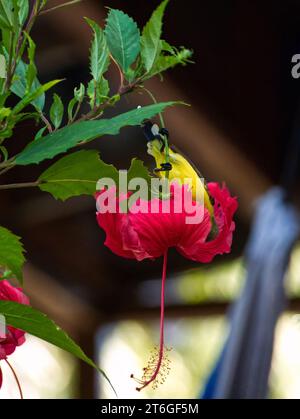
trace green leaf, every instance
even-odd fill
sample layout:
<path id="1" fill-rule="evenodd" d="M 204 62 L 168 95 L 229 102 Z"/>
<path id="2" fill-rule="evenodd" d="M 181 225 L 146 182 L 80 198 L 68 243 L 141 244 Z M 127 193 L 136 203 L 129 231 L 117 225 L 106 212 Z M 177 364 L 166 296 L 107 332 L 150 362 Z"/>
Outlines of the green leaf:
<path id="1" fill-rule="evenodd" d="M 99 371 L 108 381 L 111 384 L 107 376 L 83 351 L 67 334 L 50 319 L 46 315 L 30 306 L 25 305 L 10 301 L 0 300 L 0 313 L 5 316 L 6 322 L 9 326 L 22 330 L 28 333 L 54 345 L 68 352 Z"/>
<path id="2" fill-rule="evenodd" d="M 29 1 L 27 0 L 17 0 L 18 8 L 18 12 L 19 24 L 22 25 L 23 25 L 28 16 L 29 10 Z"/>
<path id="3" fill-rule="evenodd" d="M 21 59 L 17 65 L 15 74 L 16 76 L 13 81 L 13 83 L 10 89 L 13 93 L 22 99 L 25 95 L 27 86 L 27 82 L 26 75 L 28 71 L 28 64 L 25 64 Z M 32 105 L 38 110 L 42 111 L 45 103 L 45 96 L 43 92 L 42 94 L 32 101 Z M 37 78 L 35 78 L 32 83 L 31 88 L 31 92 L 35 91 L 40 88 L 41 85 Z"/>
<path id="4" fill-rule="evenodd" d="M 27 53 L 28 52 L 29 63 L 27 67 L 26 76 L 26 93 L 30 93 L 31 92 L 31 88 L 34 81 L 36 79 L 37 71 L 34 60 L 35 56 L 35 52 L 36 46 L 34 42 L 30 36 L 25 32 L 24 32 L 27 39 L 28 45 Z"/>
<path id="5" fill-rule="evenodd" d="M 17 105 L 13 108 L 12 113 L 15 114 L 19 113 L 22 110 L 28 105 L 32 103 L 40 96 L 44 94 L 44 93 L 55 85 L 62 81 L 63 80 L 54 80 L 41 85 L 35 90 L 25 95 Z"/>
<path id="6" fill-rule="evenodd" d="M 143 63 L 148 73 L 151 70 L 159 56 L 161 51 L 161 44 L 160 39 L 162 31 L 163 18 L 164 12 L 169 0 L 164 0 L 153 13 L 150 19 L 146 25 L 143 30 L 141 41 L 141 54 Z"/>
<path id="7" fill-rule="evenodd" d="M 68 120 L 71 121 L 73 120 L 73 110 L 76 103 L 78 103 L 78 101 L 75 97 L 71 99 L 68 105 L 67 111 L 68 115 Z"/>
<path id="8" fill-rule="evenodd" d="M 146 80 L 171 68 L 179 64 L 184 65 L 185 65 L 189 62 L 191 62 L 189 60 L 192 55 L 192 51 L 184 48 L 180 49 L 182 50 L 176 52 L 175 55 L 162 55 L 159 57 L 151 71 L 144 77 L 143 76 L 143 80 Z"/>
<path id="9" fill-rule="evenodd" d="M 67 108 L 68 118 L 68 122 L 72 122 L 79 110 L 80 106 L 83 101 L 85 94 L 85 87 L 81 82 L 79 88 L 74 88 L 74 96 L 70 101 Z M 77 103 L 78 105 L 75 110 L 75 112 L 73 112 L 74 107 Z"/>
<path id="10" fill-rule="evenodd" d="M 97 182 L 100 178 L 107 177 L 112 178 L 117 184 L 118 178 L 118 171 L 113 165 L 109 165 L 103 162 L 99 157 L 98 151 L 94 150 L 82 150 L 66 156 L 61 159 L 48 168 L 37 180 L 41 182 L 39 186 L 42 191 L 46 191 L 52 194 L 57 199 L 65 200 L 73 196 L 84 195 L 93 195 L 96 191 L 96 186 Z"/>
<path id="11" fill-rule="evenodd" d="M 56 130 L 61 124 L 62 120 L 64 111 L 64 107 L 61 98 L 56 94 L 54 94 L 53 97 L 53 102 L 50 109 L 50 118 Z"/>
<path id="12" fill-rule="evenodd" d="M 9 29 L 13 27 L 13 19 L 12 4 L 10 1 L 6 0 L 0 0 L 0 27 L 3 28 L 7 28 Z"/>
<path id="13" fill-rule="evenodd" d="M 35 136 L 34 140 L 37 140 L 43 137 L 43 134 L 47 128 L 47 126 L 43 126 L 43 127 L 39 129 Z"/>
<path id="14" fill-rule="evenodd" d="M 114 9 L 110 9 L 107 20 L 105 31 L 108 47 L 113 57 L 120 66 L 123 71 L 126 72 L 130 66 L 136 59 L 140 51 L 140 34 L 137 25 L 132 18 L 121 11 Z"/>
<path id="15" fill-rule="evenodd" d="M 176 55 L 176 48 L 172 46 L 167 42 L 164 40 L 159 41 L 161 42 L 161 51 L 163 51 L 167 52 L 172 55 Z"/>
<path id="16" fill-rule="evenodd" d="M 182 104 L 182 102 L 163 102 L 135 109 L 117 116 L 110 119 L 104 119 L 92 121 L 86 121 L 80 122 L 64 127 L 59 130 L 44 137 L 40 140 L 34 141 L 27 145 L 16 158 L 15 164 L 20 165 L 26 165 L 40 162 L 46 159 L 52 158 L 59 154 L 64 152 L 81 142 L 87 142 L 105 135 L 117 135 L 122 127 L 140 125 L 146 119 L 150 118 L 163 111 L 166 107 L 178 104 Z"/>
<path id="17" fill-rule="evenodd" d="M 148 169 L 144 164 L 144 162 L 136 158 L 132 158 L 131 165 L 128 171 L 127 175 L 128 183 L 131 179 L 138 178 L 142 178 L 146 180 L 149 185 L 151 182 L 151 176 Z"/>
<path id="18" fill-rule="evenodd" d="M 96 81 L 99 81 L 104 73 L 107 71 L 110 62 L 109 55 L 109 51 L 104 33 L 97 23 L 90 19 L 86 18 L 85 19 L 94 32 L 94 36 L 91 47 L 90 54 L 90 68 L 91 74 Z"/>
<path id="19" fill-rule="evenodd" d="M 108 81 L 103 77 L 102 77 L 99 83 L 95 80 L 91 80 L 88 85 L 87 91 L 87 95 L 88 95 L 91 108 L 94 108 L 95 105 L 98 106 L 102 103 L 106 101 L 108 98 L 109 90 L 110 90 Z"/>
<path id="20" fill-rule="evenodd" d="M 85 87 L 81 82 L 79 88 L 74 88 L 74 97 L 78 102 L 82 102 L 83 99 L 85 94 Z"/>
<path id="21" fill-rule="evenodd" d="M 15 235 L 7 229 L 3 227 L 0 227 L 0 266 L 8 269 L 12 271 L 15 276 L 16 276 L 21 283 L 22 279 L 22 267 L 25 260 L 23 253 L 24 253 L 24 249 L 19 237 Z"/>

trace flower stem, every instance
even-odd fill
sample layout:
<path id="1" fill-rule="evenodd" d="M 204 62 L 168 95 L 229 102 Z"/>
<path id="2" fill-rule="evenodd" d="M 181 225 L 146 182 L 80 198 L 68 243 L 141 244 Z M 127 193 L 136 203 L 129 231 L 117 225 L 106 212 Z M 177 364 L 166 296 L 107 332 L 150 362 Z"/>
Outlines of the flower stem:
<path id="1" fill-rule="evenodd" d="M 22 389 L 18 378 L 12 366 L 6 358 L 5 361 L 9 367 L 12 372 L 14 377 L 17 384 L 20 395 L 20 398 L 23 399 L 24 399 Z"/>

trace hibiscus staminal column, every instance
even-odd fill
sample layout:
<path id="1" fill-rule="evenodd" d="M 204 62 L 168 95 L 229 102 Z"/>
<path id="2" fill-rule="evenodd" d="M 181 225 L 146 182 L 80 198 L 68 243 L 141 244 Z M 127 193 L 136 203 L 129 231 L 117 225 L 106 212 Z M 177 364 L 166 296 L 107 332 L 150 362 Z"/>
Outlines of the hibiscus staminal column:
<path id="1" fill-rule="evenodd" d="M 163 266 L 161 288 L 161 301 L 160 324 L 160 341 L 159 346 L 152 351 L 150 358 L 147 365 L 143 370 L 143 375 L 141 379 L 136 378 L 132 373 L 131 377 L 140 385 L 135 390 L 140 391 L 152 383 L 153 390 L 157 388 L 158 384 L 163 384 L 170 369 L 170 361 L 168 357 L 168 353 L 171 349 L 164 346 L 164 322 L 165 300 L 165 289 L 167 266 L 168 250 L 166 250 L 163 257 Z"/>
<path id="2" fill-rule="evenodd" d="M 22 399 L 24 398 L 23 395 L 22 388 L 16 373 L 14 369 L 10 363 L 6 358 L 5 360 L 6 364 L 7 364 L 11 371 L 13 375 L 17 385 L 19 392 L 21 400 Z"/>

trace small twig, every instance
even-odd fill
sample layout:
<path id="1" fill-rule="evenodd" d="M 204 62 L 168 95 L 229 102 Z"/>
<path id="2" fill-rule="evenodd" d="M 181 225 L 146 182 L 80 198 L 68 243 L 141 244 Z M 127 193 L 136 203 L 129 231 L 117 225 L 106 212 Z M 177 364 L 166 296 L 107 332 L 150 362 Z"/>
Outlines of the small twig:
<path id="1" fill-rule="evenodd" d="M 0 172 L 0 176 L 7 172 L 15 166 L 12 165 L 10 166 L 9 166 L 5 168 L 1 171 Z"/>
<path id="2" fill-rule="evenodd" d="M 121 93 L 124 87 L 124 75 L 118 63 L 110 53 L 110 57 L 112 61 L 113 61 L 117 68 L 119 73 L 120 78 L 120 82 L 118 92 L 119 95 Z"/>
<path id="3" fill-rule="evenodd" d="M 53 131 L 52 127 L 49 121 L 42 112 L 39 112 L 40 117 L 41 119 L 45 124 L 47 128 L 49 133 L 52 133 Z"/>
<path id="4" fill-rule="evenodd" d="M 65 7 L 72 5 L 73 5 L 82 1 L 84 0 L 73 0 L 50 8 L 46 9 L 39 12 L 39 15 L 46 14 L 50 12 L 54 11 L 60 8 Z"/>
<path id="5" fill-rule="evenodd" d="M 0 190 L 14 189 L 25 188 L 37 187 L 42 182 L 38 181 L 34 181 L 36 182 L 19 183 L 3 185 L 0 185 Z"/>
<path id="6" fill-rule="evenodd" d="M 100 105 L 96 107 L 86 114 L 82 115 L 79 119 L 74 122 L 79 122 L 87 120 L 94 119 L 104 110 L 111 104 L 111 98 L 110 98 Z M 121 97 L 132 91 L 135 87 L 139 87 L 137 83 L 140 83 L 140 78 L 133 83 L 129 85 L 124 89 L 120 92 L 117 93 L 121 96 Z"/>

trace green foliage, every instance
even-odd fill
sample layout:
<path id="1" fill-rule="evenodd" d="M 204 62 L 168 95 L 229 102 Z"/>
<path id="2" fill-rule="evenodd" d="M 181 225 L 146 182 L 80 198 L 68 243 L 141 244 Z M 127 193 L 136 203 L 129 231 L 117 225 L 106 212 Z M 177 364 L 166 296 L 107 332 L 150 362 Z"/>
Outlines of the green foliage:
<path id="1" fill-rule="evenodd" d="M 13 108 L 12 113 L 15 115 L 22 111 L 26 106 L 32 103 L 38 98 L 42 95 L 48 90 L 50 89 L 57 84 L 63 80 L 54 80 L 41 85 L 36 89 L 31 92 L 24 95 L 24 96 L 18 104 Z"/>
<path id="2" fill-rule="evenodd" d="M 46 0 L 34 1 L 29 15 L 29 0 L 0 0 L 0 28 L 1 38 L 0 53 L 4 55 L 5 59 L 7 77 L 0 79 L 0 175 L 18 165 L 37 164 L 104 135 L 117 135 L 122 127 L 140 125 L 145 119 L 149 119 L 162 112 L 167 107 L 180 102 L 157 103 L 120 114 L 109 119 L 99 119 L 108 107 L 115 106 L 122 96 L 141 86 L 146 80 L 169 69 L 175 65 L 188 63 L 192 52 L 183 48 L 178 50 L 162 39 L 163 15 L 169 0 L 164 0 L 153 13 L 140 36 L 140 31 L 133 19 L 120 10 L 110 9 L 104 30 L 93 20 L 85 18 L 93 33 L 90 52 L 90 71 L 92 78 L 86 86 L 82 83 L 74 89 L 74 93 L 69 103 L 64 104 L 61 98 L 54 92 L 49 114 L 44 109 L 46 92 L 62 80 L 53 80 L 41 85 L 38 79 L 35 57 L 36 46 L 30 34 L 32 26 L 39 13 L 46 4 Z M 118 172 L 116 168 L 102 161 L 96 150 L 81 150 L 63 157 L 41 174 L 36 182 L 29 182 L 28 186 L 37 186 L 43 191 L 49 192 L 57 199 L 65 200 L 72 196 L 95 193 L 97 180 L 104 177 L 113 178 L 118 185 Z M 69 337 L 44 315 L 33 308 L 6 301 L 0 301 L 0 312 L 6 316 L 8 324 L 26 331 L 70 352 L 97 369 L 95 365 Z M 0 227 L 0 268 L 5 271 L 1 278 L 15 276 L 21 282 L 24 251 L 20 239 L 4 227 Z M 10 156 L 10 141 L 2 145 L 12 135 L 17 124 L 24 119 L 34 119 L 39 126 L 34 138 L 17 156 Z M 150 183 L 151 176 L 141 160 L 133 159 L 128 174 L 128 181 L 139 176 Z M 105 74 L 112 60 L 118 65 L 120 73 L 120 86 L 113 94 Z M 64 112 L 68 115 L 67 125 L 62 127 Z M 12 93 L 18 97 L 20 101 L 10 101 Z M 53 132 L 47 134 L 46 130 L 51 130 L 51 123 L 54 128 Z M 8 185 L 0 185 L 1 189 L 6 189 Z M 12 187 L 24 185 L 19 183 Z"/>
<path id="3" fill-rule="evenodd" d="M 135 23 L 133 19 L 120 10 L 110 9 L 107 20 L 105 32 L 109 49 L 113 57 L 117 62 L 123 71 L 126 72 L 136 59 L 140 51 L 140 33 L 136 23 Z"/>
<path id="4" fill-rule="evenodd" d="M 53 97 L 53 102 L 50 109 L 50 118 L 56 130 L 60 126 L 62 121 L 64 110 L 64 106 L 60 97 L 56 94 L 54 94 Z"/>
<path id="5" fill-rule="evenodd" d="M 17 277 L 18 281 L 22 281 L 22 267 L 25 260 L 24 255 L 24 249 L 19 237 L 15 235 L 7 229 L 0 226 L 0 267 L 8 269 Z"/>
<path id="6" fill-rule="evenodd" d="M 79 102 L 82 102 L 83 99 L 85 94 L 85 87 L 81 82 L 79 88 L 75 88 L 74 91 L 74 95 L 75 99 Z"/>
<path id="7" fill-rule="evenodd" d="M 26 33 L 25 33 L 28 43 L 28 55 L 29 63 L 27 67 L 26 76 L 26 93 L 30 92 L 31 90 L 32 85 L 35 79 L 36 79 L 37 71 L 34 60 L 35 58 L 35 52 L 36 46 L 31 37 Z"/>
<path id="8" fill-rule="evenodd" d="M 96 184 L 99 179 L 104 177 L 108 177 L 112 179 L 117 183 L 118 179 L 118 172 L 114 166 L 107 164 L 100 159 L 98 151 L 94 150 L 82 150 L 64 157 L 49 168 L 40 176 L 38 180 L 40 184 L 39 186 L 41 190 L 51 193 L 56 199 L 65 200 L 73 196 L 84 195 L 93 195 L 96 191 Z"/>
<path id="9" fill-rule="evenodd" d="M 35 140 L 28 145 L 15 159 L 15 164 L 20 165 L 26 165 L 40 162 L 46 159 L 52 158 L 59 154 L 64 152 L 82 142 L 87 142 L 104 135 L 117 135 L 122 127 L 140 125 L 146 119 L 151 118 L 169 106 L 176 104 L 176 102 L 166 102 L 151 105 L 136 109 L 130 111 L 119 115 L 110 119 L 103 119 L 96 121 L 83 121 L 63 128 L 46 136 L 39 140 Z"/>
<path id="10" fill-rule="evenodd" d="M 17 4 L 18 16 L 18 21 L 20 25 L 23 25 L 26 20 L 28 16 L 29 10 L 29 1 L 27 0 L 17 0 Z"/>
<path id="11" fill-rule="evenodd" d="M 7 0 L 0 0 L 0 27 L 3 28 L 8 29 L 12 29 L 13 27 L 13 17 L 12 6 L 12 2 Z"/>
<path id="12" fill-rule="evenodd" d="M 161 54 L 155 63 L 152 69 L 144 78 L 144 81 L 152 77 L 168 70 L 174 67 L 179 64 L 184 65 L 190 62 L 190 59 L 192 55 L 192 51 L 184 48 L 183 48 L 178 51 L 177 50 L 173 50 L 172 54 Z"/>
<path id="13" fill-rule="evenodd" d="M 33 80 L 30 89 L 28 89 L 27 80 L 28 68 L 29 66 L 21 60 L 17 63 L 15 74 L 12 85 L 11 84 L 10 90 L 16 95 L 21 98 L 23 98 L 28 90 L 32 92 L 36 91 L 42 86 L 36 77 Z M 42 111 L 45 103 L 45 95 L 42 91 L 41 94 L 32 100 L 31 104 L 38 110 Z"/>
<path id="14" fill-rule="evenodd" d="M 0 313 L 4 315 L 8 325 L 22 330 L 48 342 L 66 351 L 85 362 L 89 365 L 96 369 L 107 378 L 105 374 L 82 350 L 66 333 L 44 314 L 30 306 L 25 305 L 10 301 L 6 301 L 0 300 Z"/>
<path id="15" fill-rule="evenodd" d="M 100 159 L 98 150 L 82 150 L 66 156 L 61 159 L 48 168 L 38 179 L 40 189 L 50 193 L 56 198 L 64 201 L 69 198 L 80 195 L 94 195 L 96 191 L 96 187 L 98 179 L 108 178 L 113 180 L 118 187 L 119 181 L 119 171 L 112 165 L 104 162 Z M 148 170 L 144 165 L 142 161 L 134 158 L 128 171 L 128 182 L 134 178 L 143 178 L 150 184 L 151 178 Z"/>
<path id="16" fill-rule="evenodd" d="M 148 72 L 152 69 L 160 54 L 161 50 L 161 40 L 160 40 L 162 32 L 162 21 L 165 9 L 169 1 L 170 0 L 164 0 L 153 13 L 150 19 L 146 25 L 143 30 L 141 41 L 141 53 L 142 61 L 147 72 Z"/>
<path id="17" fill-rule="evenodd" d="M 109 51 L 104 33 L 97 23 L 90 19 L 85 18 L 88 24 L 90 25 L 94 32 L 94 36 L 91 47 L 90 52 L 90 70 L 94 80 L 99 81 L 104 73 L 107 71 L 110 62 L 109 57 Z"/>
<path id="18" fill-rule="evenodd" d="M 151 177 L 147 167 L 144 165 L 143 161 L 140 160 L 136 158 L 132 158 L 131 165 L 128 171 L 128 182 L 132 179 L 137 178 L 141 178 L 145 180 L 149 185 L 151 181 Z"/>
<path id="19" fill-rule="evenodd" d="M 93 108 L 96 106 L 98 106 L 103 103 L 109 99 L 108 95 L 110 89 L 108 81 L 103 77 L 102 77 L 99 82 L 95 80 L 91 80 L 88 85 L 87 92 L 87 94 L 89 98 L 90 107 Z"/>
<path id="20" fill-rule="evenodd" d="M 67 108 L 68 118 L 69 122 L 72 122 L 75 118 L 79 111 L 81 105 L 84 99 L 85 93 L 85 87 L 81 82 L 79 87 L 74 89 L 74 96 L 70 101 Z M 74 110 L 75 105 L 77 105 L 75 111 Z"/>

